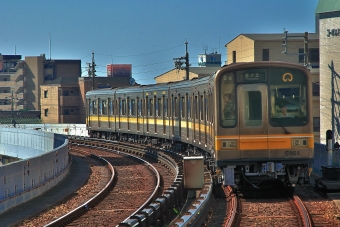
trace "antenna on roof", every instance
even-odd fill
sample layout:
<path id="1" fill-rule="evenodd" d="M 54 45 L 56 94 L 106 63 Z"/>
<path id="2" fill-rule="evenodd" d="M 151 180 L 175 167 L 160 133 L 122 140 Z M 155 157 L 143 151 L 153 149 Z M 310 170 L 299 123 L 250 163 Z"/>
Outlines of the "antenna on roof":
<path id="1" fill-rule="evenodd" d="M 203 49 L 205 52 L 206 55 L 206 51 L 208 50 L 208 45 L 204 45 L 203 48 Z"/>
<path id="2" fill-rule="evenodd" d="M 14 53 L 16 56 L 16 46 L 15 44 Z"/>
<path id="3" fill-rule="evenodd" d="M 50 54 L 49 58 L 51 61 L 51 35 L 49 32 L 49 56 Z"/>

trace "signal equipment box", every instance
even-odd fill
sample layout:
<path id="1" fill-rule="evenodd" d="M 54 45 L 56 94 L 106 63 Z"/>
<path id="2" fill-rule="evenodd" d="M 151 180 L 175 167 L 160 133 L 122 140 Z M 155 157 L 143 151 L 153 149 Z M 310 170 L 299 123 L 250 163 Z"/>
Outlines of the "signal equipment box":
<path id="1" fill-rule="evenodd" d="M 198 156 L 196 157 L 184 157 L 184 163 L 183 161 L 184 169 L 184 188 L 189 189 L 200 189 L 203 187 L 204 181 L 204 157 Z"/>

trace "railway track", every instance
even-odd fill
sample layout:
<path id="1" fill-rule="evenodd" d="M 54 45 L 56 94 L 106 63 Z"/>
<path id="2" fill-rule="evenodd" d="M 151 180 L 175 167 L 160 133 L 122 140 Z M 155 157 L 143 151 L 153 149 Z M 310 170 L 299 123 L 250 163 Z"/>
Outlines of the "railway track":
<path id="1" fill-rule="evenodd" d="M 97 188 L 92 194 L 98 193 L 95 197 L 91 198 L 60 218 L 44 226 L 53 226 L 66 225 L 72 221 L 72 225 L 82 224 L 86 223 L 93 226 L 102 225 L 106 225 L 115 226 L 125 219 L 128 219 L 130 214 L 136 215 L 138 211 L 151 204 L 152 201 L 163 193 L 171 199 L 174 204 L 168 204 L 179 208 L 181 200 L 183 191 L 182 178 L 174 180 L 178 175 L 179 171 L 175 161 L 168 155 L 161 152 L 156 155 L 154 149 L 147 149 L 134 146 L 129 146 L 125 144 L 118 144 L 108 143 L 104 141 L 87 141 L 81 144 L 77 141 L 71 141 L 70 146 L 72 151 L 80 153 L 84 156 L 98 157 L 98 160 L 105 161 L 110 165 L 114 166 L 115 171 L 110 167 L 105 170 L 101 169 L 100 171 L 105 173 L 112 172 L 111 180 L 104 180 L 111 174 L 100 174 L 101 182 L 108 183 L 101 188 L 111 188 L 110 190 L 103 190 L 99 193 Z M 150 171 L 147 175 L 145 171 L 141 171 L 141 168 L 147 169 L 152 168 L 157 177 L 151 176 Z M 125 156 L 131 156 L 133 153 L 138 160 L 138 163 L 133 163 Z M 141 163 L 142 159 L 138 158 L 138 156 L 151 161 L 138 166 L 137 164 Z M 110 221 L 105 220 L 109 213 L 113 213 L 114 217 L 109 218 Z M 147 198 L 142 196 L 146 190 L 150 192 Z M 91 162 L 91 166 L 96 166 L 100 164 Z M 161 172 L 161 176 L 153 166 L 154 165 Z M 129 186 L 130 181 L 136 184 L 133 186 Z M 103 191 L 107 191 L 108 195 L 102 195 Z M 112 152 L 113 149 L 118 150 L 117 154 Z M 29 222 L 25 222 L 25 226 L 30 226 Z M 160 199 L 160 203 L 165 201 L 165 199 Z M 41 214 L 39 220 L 44 219 Z M 153 190 L 150 190 L 153 184 L 154 186 Z M 111 195 L 116 193 L 116 197 Z M 58 210 L 63 209 L 58 206 Z M 172 215 L 169 213 L 168 219 Z M 84 187 L 91 188 L 88 185 Z M 145 177 L 149 175 L 148 179 Z M 101 185 L 97 183 L 97 186 Z M 60 206 L 65 207 L 65 205 Z M 116 220 L 116 222 L 111 221 Z"/>
<path id="2" fill-rule="evenodd" d="M 250 191 L 243 190 L 235 194 L 230 187 L 226 187 L 219 190 L 220 203 L 216 202 L 208 223 L 217 226 L 229 227 L 234 226 L 310 226 L 314 226 L 311 218 L 305 206 L 298 196 L 289 197 L 282 195 L 282 193 L 276 190 L 264 190 L 260 191 L 256 190 L 248 190 Z M 222 210 L 226 212 L 215 214 L 216 210 Z"/>
<path id="3" fill-rule="evenodd" d="M 99 157 L 88 163 L 91 165 L 92 172 L 91 176 L 88 182 L 93 182 L 92 179 L 97 179 L 95 182 L 97 188 L 91 191 L 85 189 L 94 188 L 86 184 L 82 188 L 86 190 L 75 192 L 72 199 L 64 202 L 45 212 L 38 217 L 25 222 L 22 226 L 41 226 L 82 225 L 86 222 L 86 225 L 135 226 L 134 223 L 139 222 L 142 227 L 145 223 L 152 224 L 169 224 L 174 217 L 173 226 L 187 226 L 188 223 L 202 223 L 211 204 L 212 181 L 209 171 L 205 172 L 205 183 L 199 195 L 192 202 L 192 204 L 185 204 L 183 197 L 184 195 L 181 156 L 175 153 L 150 147 L 145 147 L 133 144 L 121 144 L 104 141 L 79 141 L 71 140 L 70 145 L 71 151 L 80 153 L 85 158 L 91 160 L 91 157 Z M 155 193 L 152 199 L 140 205 L 136 205 L 136 199 L 131 196 L 121 196 L 125 199 L 129 197 L 132 199 L 131 206 L 125 207 L 126 201 L 124 199 L 120 204 L 116 198 L 108 199 L 110 198 L 100 194 L 104 191 L 99 188 L 107 188 L 105 193 L 110 193 L 116 190 L 119 180 L 114 179 L 114 187 L 110 186 L 110 172 L 107 164 L 100 163 L 106 161 L 111 162 L 112 166 L 129 166 L 129 164 L 123 163 L 115 163 L 109 160 L 122 160 L 122 158 L 112 157 L 112 150 L 117 150 L 117 155 L 128 155 L 132 154 L 138 157 L 148 160 L 148 164 L 143 166 L 155 166 L 161 174 L 160 185 L 156 187 Z M 125 209 L 129 213 L 126 218 L 111 217 L 109 222 L 104 219 L 112 213 L 116 214 Z M 134 190 L 142 185 L 149 185 L 150 180 L 147 180 L 137 177 L 138 186 L 132 187 Z M 134 181 L 138 174 L 145 175 L 138 171 L 135 175 L 128 170 L 122 171 L 131 176 L 129 180 Z M 115 176 L 120 176 L 119 172 L 116 167 L 114 172 Z M 174 213 L 174 209 L 184 211 L 178 214 Z M 89 193 L 85 200 L 84 191 Z M 100 165 L 101 169 L 93 171 Z M 92 176 L 93 173 L 97 173 L 97 177 Z M 124 190 L 122 194 L 127 191 L 122 188 L 118 191 Z M 77 196 L 81 198 L 77 204 Z M 68 201 L 72 201 L 70 206 Z M 187 206 L 187 210 L 182 208 Z M 47 219 L 45 215 L 50 216 Z M 114 223 L 112 220 L 118 220 Z M 98 179 L 102 179 L 99 183 Z"/>

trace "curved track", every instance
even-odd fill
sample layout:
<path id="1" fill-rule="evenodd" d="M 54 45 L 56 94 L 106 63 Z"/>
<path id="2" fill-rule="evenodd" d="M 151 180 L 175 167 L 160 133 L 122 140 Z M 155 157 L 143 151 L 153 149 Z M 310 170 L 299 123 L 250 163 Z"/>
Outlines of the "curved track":
<path id="1" fill-rule="evenodd" d="M 289 226 L 313 226 L 312 220 L 306 208 L 298 196 L 288 197 L 289 196 L 284 196 L 276 190 L 265 190 L 261 191 L 255 190 L 251 190 L 247 191 L 245 190 L 238 192 L 237 196 L 232 191 L 230 187 L 224 187 L 215 195 L 219 195 L 220 199 L 216 202 L 209 220 L 208 223 L 212 224 L 215 226 Z M 226 213 L 217 213 L 218 210 L 222 210 Z"/>

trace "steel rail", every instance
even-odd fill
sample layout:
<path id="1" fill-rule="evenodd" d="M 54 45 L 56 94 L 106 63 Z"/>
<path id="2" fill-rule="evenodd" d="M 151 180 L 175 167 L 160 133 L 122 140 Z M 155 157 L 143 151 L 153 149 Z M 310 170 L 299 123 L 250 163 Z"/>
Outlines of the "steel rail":
<path id="1" fill-rule="evenodd" d="M 300 215 L 302 219 L 303 223 L 305 227 L 312 227 L 313 225 L 309 214 L 307 209 L 299 197 L 294 195 L 293 198 L 295 206 L 297 207 Z"/>

